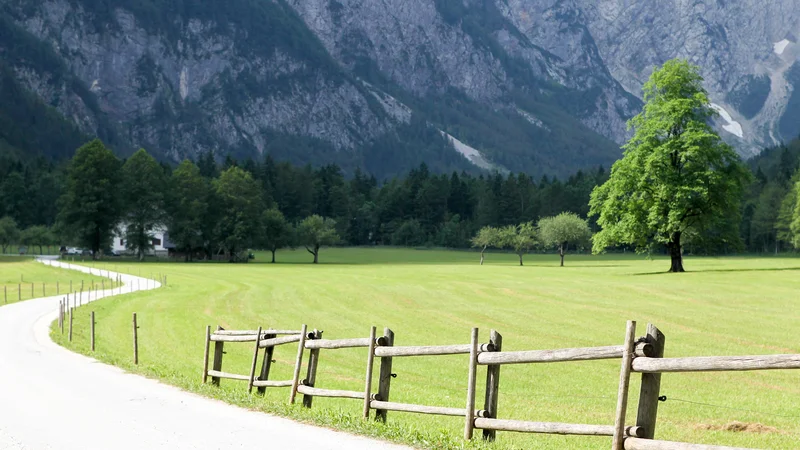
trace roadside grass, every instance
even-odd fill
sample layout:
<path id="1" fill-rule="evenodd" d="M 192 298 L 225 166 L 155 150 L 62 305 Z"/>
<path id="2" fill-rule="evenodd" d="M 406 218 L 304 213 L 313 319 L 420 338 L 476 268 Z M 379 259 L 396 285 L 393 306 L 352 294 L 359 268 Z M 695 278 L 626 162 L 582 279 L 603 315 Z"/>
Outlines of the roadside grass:
<path id="1" fill-rule="evenodd" d="M 31 257 L 0 256 L 0 306 L 21 301 L 47 296 L 64 295 L 73 292 L 79 292 L 82 286 L 86 291 L 93 286 L 100 290 L 103 282 L 106 288 L 116 286 L 111 280 L 71 270 L 50 267 L 36 262 Z M 72 290 L 70 290 L 70 280 L 72 284 Z"/>
<path id="2" fill-rule="evenodd" d="M 483 343 L 493 327 L 503 334 L 505 351 L 622 344 L 626 319 L 638 320 L 637 335 L 642 335 L 649 321 L 666 333 L 666 356 L 734 355 L 800 353 L 800 339 L 795 331 L 800 320 L 800 258 L 686 258 L 686 274 L 664 274 L 669 262 L 663 259 L 646 260 L 633 255 L 569 256 L 563 269 L 554 255 L 528 255 L 525 267 L 518 267 L 515 254 L 488 254 L 486 265 L 479 267 L 477 253 L 391 249 L 326 249 L 320 254 L 322 264 L 313 266 L 306 251 L 279 252 L 279 264 L 175 263 L 97 263 L 99 267 L 131 273 L 168 275 L 168 285 L 162 289 L 110 298 L 78 309 L 72 344 L 54 329 L 54 340 L 71 349 L 88 355 L 89 308 L 97 314 L 97 359 L 205 395 L 245 407 L 424 448 L 585 449 L 606 447 L 610 438 L 528 435 L 500 432 L 495 444 L 483 444 L 479 438 L 466 446 L 461 440 L 464 420 L 390 412 L 387 426 L 360 420 L 361 401 L 315 398 L 312 410 L 287 405 L 287 389 L 268 389 L 266 396 L 248 395 L 246 383 L 223 379 L 221 389 L 201 384 L 203 345 L 206 325 L 237 329 L 267 327 L 298 329 L 302 323 L 323 330 L 326 338 L 366 337 L 370 326 L 391 327 L 396 334 L 396 346 L 468 343 L 471 326 L 480 327 Z M 668 400 L 659 406 L 658 439 L 756 448 L 789 449 L 800 443 L 800 370 L 739 373 L 665 374 L 661 390 Z M 610 361 L 502 367 L 499 408 L 499 418 L 594 424 L 613 424 L 620 361 Z M 465 406 L 468 358 L 461 356 L 394 359 L 391 401 L 455 407 Z M 333 389 L 362 390 L 366 356 L 364 349 L 322 350 L 316 386 Z M 227 344 L 223 371 L 248 374 L 253 351 L 251 344 Z M 290 379 L 296 346 L 276 348 L 271 379 Z M 724 431 L 726 424 L 736 421 L 762 424 L 775 429 L 764 433 Z M 132 366 L 131 313 L 138 312 L 140 366 Z M 633 374 L 627 423 L 635 421 L 640 376 Z M 479 371 L 477 405 L 481 408 L 485 367 Z M 256 261 L 269 261 L 269 253 L 258 253 Z"/>

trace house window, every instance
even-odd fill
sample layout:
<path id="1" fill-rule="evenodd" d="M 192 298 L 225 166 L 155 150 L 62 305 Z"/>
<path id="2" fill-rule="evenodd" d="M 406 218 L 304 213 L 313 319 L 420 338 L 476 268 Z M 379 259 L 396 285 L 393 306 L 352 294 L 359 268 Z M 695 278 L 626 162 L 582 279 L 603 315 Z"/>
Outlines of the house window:
<path id="1" fill-rule="evenodd" d="M 152 240 L 152 244 L 155 246 L 160 246 L 162 242 L 161 239 L 155 238 Z"/>
<path id="2" fill-rule="evenodd" d="M 123 246 L 124 246 L 124 239 L 120 239 L 120 244 L 118 245 Z"/>

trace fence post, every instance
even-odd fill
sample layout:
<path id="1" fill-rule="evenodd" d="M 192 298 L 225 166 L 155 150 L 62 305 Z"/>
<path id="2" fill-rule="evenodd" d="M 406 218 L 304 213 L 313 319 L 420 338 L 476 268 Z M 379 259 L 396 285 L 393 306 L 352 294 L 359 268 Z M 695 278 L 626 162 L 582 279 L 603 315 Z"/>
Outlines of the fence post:
<path id="1" fill-rule="evenodd" d="M 302 361 L 307 330 L 307 325 L 303 323 L 301 330 L 300 339 L 298 344 L 298 348 L 294 370 L 293 376 L 293 380 L 290 395 L 290 404 L 294 404 L 295 402 L 297 392 L 297 388 L 299 384 L 299 379 Z"/>
<path id="2" fill-rule="evenodd" d="M 392 357 L 381 357 L 379 375 L 379 387 L 377 397 L 378 400 L 388 402 L 389 400 L 390 390 L 392 375 Z M 385 346 L 393 346 L 394 342 L 394 334 L 392 330 L 388 328 L 384 328 L 384 334 Z M 386 422 L 387 418 L 387 410 L 381 409 L 377 409 L 375 419 L 377 421 Z"/>
<path id="3" fill-rule="evenodd" d="M 62 327 L 63 315 L 63 300 L 62 298 L 59 302 L 58 321 L 58 327 Z"/>
<path id="4" fill-rule="evenodd" d="M 612 450 L 623 450 L 623 446 L 625 429 L 625 422 L 627 407 L 630 377 L 633 355 L 635 348 L 635 339 L 636 321 L 627 321 L 626 332 L 624 344 L 624 351 L 621 365 L 617 404 L 612 446 Z"/>
<path id="5" fill-rule="evenodd" d="M 642 375 L 636 426 L 644 429 L 644 439 L 654 439 L 660 391 L 661 373 L 646 373 Z M 646 342 L 653 346 L 655 358 L 662 358 L 664 354 L 665 341 L 665 337 L 657 327 L 652 324 L 648 324 L 646 338 Z"/>
<path id="6" fill-rule="evenodd" d="M 306 386 L 313 387 L 315 384 L 316 375 L 320 353 L 320 349 L 313 349 L 309 351 L 309 357 L 307 369 L 307 375 L 302 384 Z M 303 394 L 303 406 L 307 408 L 312 408 L 313 395 Z M 317 340 L 322 338 L 323 331 L 315 330 L 307 335 L 309 340 Z"/>
<path id="7" fill-rule="evenodd" d="M 72 342 L 73 330 L 73 311 L 71 308 L 69 311 L 69 321 L 68 338 L 69 342 Z"/>
<path id="8" fill-rule="evenodd" d="M 73 289 L 73 283 L 71 279 L 69 282 L 69 292 L 71 293 Z"/>
<path id="9" fill-rule="evenodd" d="M 214 348 L 214 358 L 213 362 L 212 369 L 216 371 L 221 371 L 222 367 L 223 356 L 224 350 L 224 341 L 216 341 Z M 212 385 L 216 386 L 220 386 L 220 377 L 212 377 Z M 224 328 L 218 326 L 216 331 L 220 331 Z"/>
<path id="10" fill-rule="evenodd" d="M 265 348 L 264 353 L 264 358 L 262 364 L 260 375 L 258 379 L 264 381 L 269 379 L 269 373 L 271 368 L 272 360 L 274 352 L 274 346 L 270 346 Z M 257 393 L 263 395 L 266 391 L 266 387 L 257 387 Z M 266 334 L 263 339 L 272 339 L 278 336 L 275 334 Z"/>
<path id="11" fill-rule="evenodd" d="M 468 384 L 466 406 L 466 411 L 464 437 L 465 440 L 471 440 L 473 436 L 475 412 L 475 395 L 477 370 L 479 328 L 473 328 L 471 334 Z"/>
<path id="12" fill-rule="evenodd" d="M 209 357 L 210 337 L 210 325 L 207 325 L 206 329 L 205 338 L 204 355 L 203 370 L 203 374 L 202 381 L 205 385 L 207 381 L 208 371 L 208 361 Z"/>
<path id="13" fill-rule="evenodd" d="M 134 364 L 138 366 L 138 332 L 137 317 L 137 313 L 133 312 L 133 340 L 134 360 Z"/>
<path id="14" fill-rule="evenodd" d="M 374 353 L 376 342 L 376 327 L 372 325 L 370 332 L 366 372 L 365 389 L 365 398 L 363 408 L 363 418 L 368 420 L 369 416 L 371 397 L 372 384 L 374 361 Z"/>
<path id="15" fill-rule="evenodd" d="M 486 389 L 484 407 L 487 418 L 498 418 L 498 402 L 500 374 L 501 364 L 487 365 Z M 490 337 L 490 343 L 493 351 L 498 352 L 502 351 L 502 335 L 495 330 L 491 330 Z M 483 430 L 483 439 L 487 441 L 494 441 L 496 437 L 496 430 Z"/>
<path id="16" fill-rule="evenodd" d="M 91 320 L 90 333 L 91 347 L 91 351 L 94 352 L 95 350 L 95 312 L 91 310 Z"/>
<path id="17" fill-rule="evenodd" d="M 249 381 L 248 392 L 252 393 L 254 378 L 255 380 L 255 372 L 258 358 L 259 350 L 259 343 L 262 331 L 262 327 L 258 327 L 255 343 L 255 347 L 249 377 Z"/>
<path id="18" fill-rule="evenodd" d="M 64 321 L 66 309 L 66 302 L 62 301 L 61 308 L 61 320 L 60 324 L 61 332 L 62 336 L 64 333 Z M 67 303 L 68 301 L 68 296 L 67 298 Z"/>

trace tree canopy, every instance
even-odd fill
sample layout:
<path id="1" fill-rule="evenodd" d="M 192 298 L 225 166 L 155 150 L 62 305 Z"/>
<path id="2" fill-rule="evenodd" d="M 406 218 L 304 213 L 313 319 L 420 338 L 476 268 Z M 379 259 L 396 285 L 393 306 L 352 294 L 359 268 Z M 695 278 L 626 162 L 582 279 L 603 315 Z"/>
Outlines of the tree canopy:
<path id="1" fill-rule="evenodd" d="M 514 251 L 519 256 L 519 265 L 523 267 L 523 255 L 526 254 L 536 246 L 538 242 L 536 228 L 532 222 L 527 222 L 519 225 L 510 225 L 499 230 L 499 236 L 498 241 L 503 248 L 508 248 Z"/>
<path id="2" fill-rule="evenodd" d="M 628 123 L 635 130 L 633 138 L 624 146 L 624 156 L 613 165 L 609 180 L 591 193 L 590 214 L 597 217 L 597 223 L 603 229 L 594 236 L 593 250 L 600 253 L 610 246 L 622 244 L 634 245 L 639 252 L 650 252 L 657 246 L 667 246 L 672 259 L 671 272 L 684 272 L 682 257 L 683 233 L 715 229 L 727 240 L 738 241 L 739 204 L 749 174 L 733 149 L 722 141 L 709 123 L 715 112 L 712 108 L 698 68 L 682 60 L 670 60 L 654 72 L 643 88 L 645 104 L 643 111 Z"/>
<path id="3" fill-rule="evenodd" d="M 272 263 L 276 262 L 275 257 L 276 251 L 291 244 L 292 232 L 292 227 L 281 212 L 276 208 L 271 208 L 263 213 L 262 217 L 263 235 L 261 245 L 272 253 Z"/>
<path id="4" fill-rule="evenodd" d="M 471 239 L 472 246 L 480 249 L 480 265 L 483 265 L 484 261 L 484 252 L 490 247 L 497 247 L 500 243 L 500 230 L 491 226 L 486 226 L 481 229 L 476 236 Z"/>
<path id="5" fill-rule="evenodd" d="M 237 167 L 231 167 L 221 173 L 220 177 L 213 182 L 215 194 L 219 203 L 221 216 L 218 221 L 216 231 L 219 241 L 228 252 L 231 261 L 241 260 L 239 253 L 245 250 L 254 243 L 260 232 L 260 219 L 263 208 L 263 202 L 260 188 L 249 172 Z"/>
<path id="6" fill-rule="evenodd" d="M 0 246 L 3 254 L 7 253 L 7 248 L 19 239 L 19 233 L 20 233 L 15 220 L 9 216 L 0 217 Z"/>
<path id="7" fill-rule="evenodd" d="M 312 215 L 301 222 L 298 227 L 297 234 L 298 242 L 305 247 L 307 251 L 313 255 L 313 263 L 317 265 L 320 248 L 323 246 L 333 245 L 339 242 L 340 238 L 336 230 L 336 224 L 335 220 L 328 218 L 324 218 L 318 215 Z"/>
<path id="8" fill-rule="evenodd" d="M 541 219 L 538 223 L 539 236 L 542 244 L 547 247 L 558 247 L 561 260 L 561 266 L 563 267 L 566 248 L 570 244 L 582 245 L 589 242 L 591 238 L 591 231 L 586 220 L 573 213 L 565 212 L 553 217 L 548 217 Z"/>
<path id="9" fill-rule="evenodd" d="M 123 210 L 120 197 L 120 162 L 112 152 L 99 140 L 93 140 L 77 150 L 68 167 L 66 189 L 60 200 L 59 220 L 64 230 L 82 245 L 91 249 L 94 258 L 98 257 L 101 251 L 110 245 L 115 229 L 120 222 Z"/>
<path id="10" fill-rule="evenodd" d="M 122 200 L 124 213 L 123 232 L 127 249 L 131 250 L 142 260 L 146 252 L 153 248 L 154 231 L 158 227 L 163 226 L 166 220 L 166 202 L 167 182 L 166 175 L 156 160 L 144 150 L 140 149 L 129 158 L 122 167 Z"/>

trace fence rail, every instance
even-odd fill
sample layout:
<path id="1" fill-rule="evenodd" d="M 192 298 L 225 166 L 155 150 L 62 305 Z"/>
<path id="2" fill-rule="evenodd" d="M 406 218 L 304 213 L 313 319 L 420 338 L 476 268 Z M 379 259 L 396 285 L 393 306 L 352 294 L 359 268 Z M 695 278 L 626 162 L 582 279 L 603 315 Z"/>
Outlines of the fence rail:
<path id="1" fill-rule="evenodd" d="M 464 439 L 471 439 L 475 429 L 482 430 L 484 440 L 494 440 L 498 431 L 509 432 L 612 437 L 612 450 L 736 450 L 736 448 L 654 440 L 656 425 L 662 373 L 710 371 L 742 371 L 776 369 L 800 369 L 800 355 L 727 356 L 664 358 L 665 336 L 653 325 L 648 325 L 646 336 L 635 340 L 636 322 L 628 321 L 623 345 L 520 351 L 502 351 L 502 335 L 493 329 L 488 343 L 479 343 L 478 328 L 472 329 L 470 344 L 419 346 L 394 346 L 395 334 L 387 327 L 382 336 L 376 336 L 376 327 L 371 327 L 369 338 L 322 339 L 322 331 L 317 330 L 307 333 L 307 326 L 303 325 L 301 330 L 225 330 L 218 328 L 213 334 L 207 326 L 203 379 L 212 378 L 212 384 L 219 385 L 220 378 L 248 382 L 250 389 L 257 387 L 262 394 L 267 387 L 291 387 L 290 402 L 294 403 L 297 394 L 303 394 L 303 406 L 312 407 L 314 397 L 344 398 L 363 401 L 363 416 L 368 419 L 371 410 L 375 410 L 375 420 L 386 421 L 388 411 L 422 414 L 464 417 Z M 556 363 L 615 359 L 621 362 L 615 421 L 614 425 L 580 424 L 499 419 L 498 409 L 500 369 L 503 365 Z M 390 402 L 392 362 L 395 357 L 430 357 L 468 354 L 467 394 L 463 408 Z M 367 348 L 364 390 L 336 390 L 316 387 L 320 350 Z M 222 372 L 224 343 L 256 343 L 249 376 Z M 268 380 L 274 347 L 290 343 L 298 343 L 293 379 L 281 381 Z M 635 425 L 626 423 L 630 378 L 633 373 L 640 373 L 642 378 Z M 476 380 L 479 366 L 486 366 L 485 401 L 482 409 L 476 409 Z M 379 382 L 375 393 L 372 384 L 375 358 L 379 358 Z M 305 351 L 308 355 L 305 378 L 299 379 Z M 255 374 L 261 348 L 265 349 L 260 374 Z M 214 342 L 213 364 L 209 371 L 210 344 Z"/>

